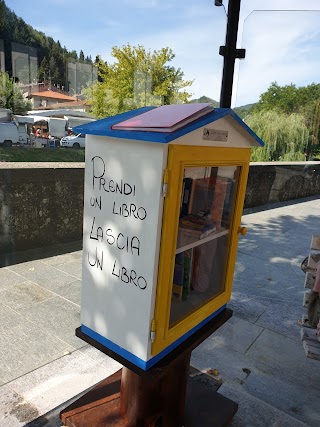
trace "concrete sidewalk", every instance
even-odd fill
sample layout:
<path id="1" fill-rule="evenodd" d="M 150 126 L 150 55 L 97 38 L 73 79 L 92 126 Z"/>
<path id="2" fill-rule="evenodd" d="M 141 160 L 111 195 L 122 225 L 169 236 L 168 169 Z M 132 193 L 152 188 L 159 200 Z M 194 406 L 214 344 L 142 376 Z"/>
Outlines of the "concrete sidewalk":
<path id="1" fill-rule="evenodd" d="M 320 426 L 320 362 L 308 359 L 305 355 L 300 337 L 300 329 L 296 322 L 306 310 L 302 306 L 304 275 L 300 268 L 301 263 L 308 253 L 312 234 L 320 234 L 320 198 L 301 200 L 271 209 L 245 215 L 242 222 L 248 229 L 248 234 L 240 240 L 232 298 L 229 307 L 234 310 L 234 317 L 195 350 L 192 355 L 192 365 L 202 371 L 217 369 L 219 373 L 217 378 L 222 384 L 218 392 L 238 402 L 239 409 L 232 422 L 232 427 L 277 427 Z M 26 427 L 61 426 L 58 414 L 73 398 L 120 368 L 119 364 L 75 337 L 74 331 L 79 325 L 81 265 L 81 251 L 74 251 L 65 254 L 47 257 L 42 253 L 40 259 L 10 265 L 0 269 L 0 330 L 1 336 L 0 361 L 0 427 Z"/>

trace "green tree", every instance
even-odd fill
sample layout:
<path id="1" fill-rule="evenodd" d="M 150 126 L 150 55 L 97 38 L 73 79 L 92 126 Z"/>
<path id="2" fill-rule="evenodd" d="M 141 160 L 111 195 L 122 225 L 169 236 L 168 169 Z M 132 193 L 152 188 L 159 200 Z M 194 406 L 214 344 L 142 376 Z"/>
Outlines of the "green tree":
<path id="1" fill-rule="evenodd" d="M 268 111 L 262 111 L 250 114 L 246 118 L 246 122 L 251 128 L 265 143 L 265 147 L 254 147 L 252 150 L 251 161 L 304 161 L 306 149 L 308 144 L 309 131 L 305 124 L 305 119 L 303 115 L 294 113 L 289 115 L 272 110 Z"/>
<path id="2" fill-rule="evenodd" d="M 59 71 L 57 65 L 57 63 L 54 56 L 53 55 L 50 59 L 49 64 L 49 68 L 51 81 L 56 82 L 58 81 L 59 77 Z"/>
<path id="3" fill-rule="evenodd" d="M 83 63 L 85 60 L 84 54 L 82 50 L 80 50 L 79 59 L 79 61 Z"/>
<path id="4" fill-rule="evenodd" d="M 38 71 L 38 77 L 40 81 L 46 81 L 47 77 L 48 79 L 49 71 L 49 65 L 47 60 L 46 57 L 44 57 L 40 64 Z"/>
<path id="5" fill-rule="evenodd" d="M 261 94 L 259 102 L 253 107 L 252 112 L 260 112 L 275 111 L 281 114 L 289 114 L 296 113 L 303 116 L 305 125 L 309 131 L 309 135 L 307 144 L 305 148 L 306 157 L 312 156 L 319 150 L 320 128 L 320 84 L 313 83 L 307 86 L 297 87 L 293 84 L 283 86 L 279 86 L 275 81 L 270 86 L 267 91 Z"/>
<path id="6" fill-rule="evenodd" d="M 260 95 L 260 99 L 255 108 L 256 111 L 263 111 L 276 110 L 280 112 L 289 113 L 297 112 L 300 105 L 297 87 L 293 84 L 287 85 L 282 87 L 277 84 L 277 82 L 272 82 L 268 90 Z"/>
<path id="7" fill-rule="evenodd" d="M 279 86 L 276 82 L 272 82 L 267 91 L 261 94 L 259 102 L 254 106 L 254 111 L 263 111 L 276 110 L 287 114 L 301 112 L 308 103 L 316 101 L 320 99 L 320 84 L 313 83 L 307 86 L 297 87 L 293 84 L 283 86 Z"/>
<path id="8" fill-rule="evenodd" d="M 5 10 L 5 5 L 3 0 L 0 0 L 0 33 L 3 37 L 7 29 L 7 21 L 5 15 L 6 11 Z"/>
<path id="9" fill-rule="evenodd" d="M 32 108 L 31 102 L 25 99 L 18 85 L 14 82 L 13 78 L 10 78 L 8 74 L 0 71 L 0 108 L 6 108 L 11 110 L 15 114 L 24 114 Z"/>
<path id="10" fill-rule="evenodd" d="M 95 117 L 100 118 L 106 117 L 106 115 L 112 116 L 117 114 L 119 110 L 118 107 L 118 101 L 113 97 L 112 92 L 99 83 L 96 83 L 84 89 L 83 88 L 82 92 L 88 101 L 91 106 L 90 111 Z"/>
<path id="11" fill-rule="evenodd" d="M 76 51 L 74 50 L 70 52 L 69 53 L 68 55 L 70 60 L 72 60 L 77 61 L 78 59 L 78 55 Z"/>
<path id="12" fill-rule="evenodd" d="M 180 68 L 176 68 L 167 64 L 172 61 L 175 56 L 170 48 L 166 47 L 156 51 L 148 51 L 141 45 L 131 47 L 128 43 L 126 46 L 112 48 L 112 55 L 115 60 L 113 64 L 104 63 L 98 55 L 95 60 L 95 64 L 98 68 L 98 74 L 99 78 L 94 87 L 85 91 L 87 97 L 92 106 L 92 111 L 99 117 L 118 113 L 141 107 L 147 105 L 158 105 L 187 102 L 191 95 L 184 89 L 192 84 L 192 81 L 187 81 L 183 80 L 184 75 Z"/>

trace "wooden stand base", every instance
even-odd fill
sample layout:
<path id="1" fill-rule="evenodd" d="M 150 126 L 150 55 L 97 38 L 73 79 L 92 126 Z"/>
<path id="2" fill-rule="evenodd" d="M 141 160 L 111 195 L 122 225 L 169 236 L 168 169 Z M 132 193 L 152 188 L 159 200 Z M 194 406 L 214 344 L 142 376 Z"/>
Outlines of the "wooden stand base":
<path id="1" fill-rule="evenodd" d="M 127 364 L 124 368 L 101 382 L 85 395 L 60 413 L 60 417 L 64 425 L 70 427 L 205 427 L 223 427 L 229 424 L 237 410 L 238 404 L 220 395 L 205 384 L 189 376 L 191 351 L 232 316 L 232 310 L 225 309 L 148 371 L 143 371 Z M 86 341 L 110 355 L 117 357 L 89 337 L 77 330 L 77 335 Z"/>
<path id="2" fill-rule="evenodd" d="M 144 419 L 141 424 L 130 424 L 127 420 L 122 417 L 120 408 L 121 370 L 120 370 L 103 381 L 81 398 L 64 410 L 61 414 L 61 419 L 64 425 L 70 427 L 88 427 L 90 426 L 101 427 L 168 427 L 161 415 Z M 221 427 L 228 426 L 236 412 L 238 408 L 238 404 L 226 398 L 194 378 L 189 377 L 187 385 L 184 418 L 184 423 L 179 426 L 190 427 Z"/>

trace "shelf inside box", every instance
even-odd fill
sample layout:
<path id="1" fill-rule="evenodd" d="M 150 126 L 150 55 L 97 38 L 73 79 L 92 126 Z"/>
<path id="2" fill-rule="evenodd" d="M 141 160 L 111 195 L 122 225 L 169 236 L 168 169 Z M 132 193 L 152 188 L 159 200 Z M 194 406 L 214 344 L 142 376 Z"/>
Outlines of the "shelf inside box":
<path id="1" fill-rule="evenodd" d="M 206 237 L 198 240 L 194 241 L 194 238 L 188 238 L 184 237 L 179 240 L 179 236 L 178 239 L 178 247 L 181 243 L 181 246 L 176 249 L 176 254 L 178 254 L 208 242 L 212 240 L 216 239 L 229 233 L 229 229 L 221 229 L 220 231 L 213 233 Z M 188 240 L 192 242 L 188 243 Z"/>
<path id="2" fill-rule="evenodd" d="M 170 326 L 189 315 L 202 306 L 215 298 L 223 292 L 225 288 L 225 269 L 229 237 L 229 230 L 224 230 L 219 233 L 215 233 L 201 240 L 180 249 L 183 251 L 176 254 L 172 287 L 172 292 L 170 316 Z"/>

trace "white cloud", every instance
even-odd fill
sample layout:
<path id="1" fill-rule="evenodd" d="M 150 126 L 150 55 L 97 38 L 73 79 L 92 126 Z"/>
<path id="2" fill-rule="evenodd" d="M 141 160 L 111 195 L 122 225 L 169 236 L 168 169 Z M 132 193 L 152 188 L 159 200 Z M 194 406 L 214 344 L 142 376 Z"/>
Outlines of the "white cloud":
<path id="1" fill-rule="evenodd" d="M 246 59 L 240 63 L 238 87 L 236 105 L 240 105 L 257 101 L 261 93 L 267 89 L 272 81 L 277 81 L 280 85 L 294 83 L 298 85 L 310 84 L 315 81 L 319 83 L 320 49 L 320 33 L 318 29 L 318 23 L 320 19 L 320 12 L 255 12 L 246 20 L 243 35 L 243 45 L 247 50 Z"/>

